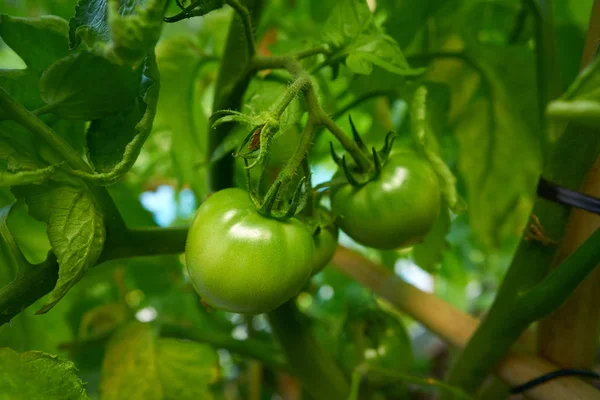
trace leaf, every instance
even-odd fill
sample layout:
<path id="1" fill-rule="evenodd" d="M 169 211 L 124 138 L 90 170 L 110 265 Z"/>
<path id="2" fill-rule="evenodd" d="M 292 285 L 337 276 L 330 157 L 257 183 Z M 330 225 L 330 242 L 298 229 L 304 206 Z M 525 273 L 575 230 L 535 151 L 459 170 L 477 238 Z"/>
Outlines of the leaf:
<path id="1" fill-rule="evenodd" d="M 355 41 L 347 50 L 348 56 L 346 60 L 346 64 L 350 70 L 356 73 L 367 75 L 371 73 L 373 64 L 399 75 L 417 75 L 423 73 L 425 69 L 411 69 L 398 44 L 389 36 L 377 31 L 370 33 L 361 35 Z"/>
<path id="2" fill-rule="evenodd" d="M 68 56 L 59 60 L 47 69 L 40 79 L 41 95 L 44 101 L 51 107 L 51 111 L 58 116 L 65 119 L 76 119 L 89 120 L 103 118 L 124 109 L 129 109 L 137 95 L 140 82 L 140 72 L 129 68 L 120 66 L 91 51 L 85 50 Z"/>
<path id="3" fill-rule="evenodd" d="M 325 28 L 323 32 L 323 36 L 326 41 L 337 47 L 341 47 L 356 38 L 364 31 L 373 25 L 373 17 L 365 1 L 359 0 L 342 0 L 337 3 L 325 23 Z"/>
<path id="4" fill-rule="evenodd" d="M 56 356 L 36 351 L 32 351 L 24 353 L 18 353 L 8 348 L 0 348 L 0 368 L 3 372 L 0 376 L 0 392 L 5 399 L 33 399 L 56 400 L 80 400 L 88 399 L 84 384 L 76 374 L 76 368 L 72 362 L 61 360 Z"/>
<path id="5" fill-rule="evenodd" d="M 48 179 L 58 171 L 58 165 L 45 166 L 34 153 L 33 146 L 28 141 L 28 137 L 15 137 L 16 130 L 12 135 L 0 129 L 0 188 L 21 185 L 41 183 Z M 6 164 L 6 171 L 2 170 L 2 165 L 4 161 Z"/>
<path id="6" fill-rule="evenodd" d="M 214 383 L 219 378 L 219 362 L 217 354 L 210 346 L 192 342 L 173 339 L 157 339 L 156 351 L 158 372 L 165 393 L 165 398 L 174 400 L 183 399 L 212 399 L 208 384 Z"/>
<path id="7" fill-rule="evenodd" d="M 408 64 L 397 42 L 391 37 L 385 34 L 380 28 L 375 25 L 374 19 L 365 1 L 359 0 L 343 0 L 338 2 L 327 20 L 323 34 L 324 40 L 334 47 L 335 56 L 346 56 L 346 64 L 351 71 L 360 74 L 371 74 L 373 64 L 399 75 L 413 75 L 422 73 L 424 69 L 412 69 Z"/>
<path id="8" fill-rule="evenodd" d="M 412 253 L 415 263 L 424 270 L 431 273 L 436 271 L 437 267 L 442 260 L 444 251 L 448 248 L 449 244 L 446 238 L 450 230 L 450 219 L 447 204 L 442 201 L 440 214 L 432 229 L 425 237 L 423 241 L 412 247 Z"/>
<path id="9" fill-rule="evenodd" d="M 34 170 L 44 166 L 35 153 L 32 143 L 29 141 L 29 137 L 25 135 L 19 135 L 20 132 L 4 130 L 4 126 L 0 126 L 0 161 L 5 161 L 7 164 L 7 169 L 10 171 L 23 170 Z"/>
<path id="10" fill-rule="evenodd" d="M 16 196 L 26 199 L 30 213 L 34 218 L 47 223 L 47 232 L 50 243 L 59 263 L 59 273 L 58 282 L 44 305 L 37 313 L 44 313 L 51 309 L 83 276 L 88 268 L 95 264 L 103 248 L 106 233 L 102 214 L 94 202 L 93 197 L 84 186 L 76 186 L 71 184 L 54 182 L 36 186 L 31 186 L 12 188 Z"/>
<path id="11" fill-rule="evenodd" d="M 203 109 L 199 100 L 200 90 L 198 83 L 198 73 L 207 61 L 198 50 L 197 42 L 187 37 L 172 37 L 159 43 L 156 49 L 157 55 L 157 61 L 161 74 L 161 79 L 170 83 L 162 88 L 158 102 L 155 126 L 155 131 L 166 131 L 170 133 L 170 152 L 180 185 L 190 185 L 197 198 L 202 198 L 207 192 L 206 182 L 199 178 L 200 172 L 198 168 L 199 163 L 205 161 L 206 147 L 205 139 L 207 136 L 208 116 Z"/>
<path id="12" fill-rule="evenodd" d="M 209 385 L 217 379 L 218 359 L 215 351 L 207 345 L 170 339 L 157 339 L 154 330 L 147 324 L 134 322 L 120 330 L 111 340 L 108 346 L 102 369 L 101 387 L 103 400 L 122 399 L 158 400 L 167 399 L 179 400 L 210 399 Z"/>
<path id="13" fill-rule="evenodd" d="M 592 64 L 582 71 L 575 81 L 561 98 L 550 103 L 546 110 L 548 117 L 555 119 L 575 122 L 596 127 L 600 125 L 600 60 L 597 58 Z"/>
<path id="14" fill-rule="evenodd" d="M 456 186 L 457 184 L 456 178 L 448 166 L 443 160 L 440 155 L 440 147 L 437 139 L 435 135 L 431 130 L 427 109 L 427 88 L 421 85 L 414 94 L 413 103 L 411 107 L 411 134 L 420 151 L 425 155 L 440 180 L 442 193 L 449 207 L 455 212 L 460 212 L 464 210 L 465 206 L 464 202 L 458 194 Z"/>
<path id="15" fill-rule="evenodd" d="M 57 59 L 64 57 L 68 54 L 67 24 L 65 20 L 52 16 L 46 16 L 35 18 L 23 18 L 0 15 L 0 35 L 6 44 L 21 57 L 27 66 L 26 70 L 6 70 L 0 69 L 0 85 L 19 102 L 32 111 L 44 104 L 40 97 L 39 90 L 39 79 L 43 71 Z"/>
<path id="16" fill-rule="evenodd" d="M 91 47 L 97 41 L 107 42 L 110 38 L 110 28 L 107 21 L 108 13 L 107 4 L 106 0 L 79 0 L 75 8 L 75 15 L 69 21 L 69 30 L 68 35 L 70 48 L 74 49 L 84 40 L 87 45 Z M 123 15 L 127 15 L 131 13 L 136 2 L 128 2 L 121 5 Z"/>
<path id="17" fill-rule="evenodd" d="M 106 173 L 127 166 L 116 175 L 117 179 L 133 165 L 139 154 L 141 148 L 151 131 L 157 107 L 159 88 L 158 71 L 154 59 L 149 56 L 146 64 L 139 89 L 139 94 L 132 104 L 130 109 L 102 119 L 92 121 L 86 135 L 88 154 L 89 158 L 97 171 Z"/>
<path id="18" fill-rule="evenodd" d="M 471 226 L 479 242 L 488 250 L 498 248 L 506 238 L 520 235 L 523 224 L 529 213 L 535 188 L 541 167 L 541 156 L 539 142 L 527 125 L 518 115 L 507 95 L 501 82 L 489 70 L 494 100 L 490 107 L 489 99 L 479 96 L 472 98 L 457 117 L 453 126 L 456 133 L 459 145 L 457 167 L 464 183 L 469 207 L 469 217 Z"/>
<path id="19" fill-rule="evenodd" d="M 387 33 L 395 39 L 403 48 L 409 45 L 420 31 L 426 29 L 427 20 L 431 17 L 445 4 L 445 0 L 424 0 L 416 2 L 409 0 L 378 0 L 376 12 L 380 11 L 386 14 L 384 25 Z"/>
<path id="20" fill-rule="evenodd" d="M 76 48 L 83 40 L 90 47 L 99 42 L 107 43 L 106 54 L 120 64 L 137 65 L 151 52 L 160 37 L 166 0 L 139 0 L 123 1 L 91 0 L 80 0 L 76 7 L 75 15 L 69 20 L 69 42 L 72 49 Z"/>
<path id="21" fill-rule="evenodd" d="M 32 184 L 38 184 L 49 179 L 53 175 L 58 171 L 58 165 L 51 166 L 35 170 L 11 172 L 0 171 L 0 187 L 7 187 Z"/>

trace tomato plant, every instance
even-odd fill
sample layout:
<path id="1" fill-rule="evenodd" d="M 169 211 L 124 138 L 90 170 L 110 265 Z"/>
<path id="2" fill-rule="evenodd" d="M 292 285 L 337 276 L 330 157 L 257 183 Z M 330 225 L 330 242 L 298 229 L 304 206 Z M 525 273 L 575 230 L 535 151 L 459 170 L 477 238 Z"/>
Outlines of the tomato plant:
<path id="1" fill-rule="evenodd" d="M 578 376 L 594 377 L 598 366 L 600 234 L 598 230 L 600 127 L 598 36 L 600 9 L 594 0 L 426 0 L 60 0 L 0 1 L 0 399 L 285 399 L 342 400 L 508 398 L 510 393 L 534 399 L 595 399 L 598 390 Z"/>

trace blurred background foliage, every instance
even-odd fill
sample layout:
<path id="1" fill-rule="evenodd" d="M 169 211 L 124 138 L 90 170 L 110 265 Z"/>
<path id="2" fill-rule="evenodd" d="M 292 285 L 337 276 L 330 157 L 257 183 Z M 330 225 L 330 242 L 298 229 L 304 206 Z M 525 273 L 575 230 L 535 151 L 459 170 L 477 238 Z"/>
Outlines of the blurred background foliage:
<path id="1" fill-rule="evenodd" d="M 532 18 L 522 2 L 511 0 L 372 0 L 376 21 L 399 43 L 413 67 L 429 65 L 426 75 L 435 127 L 445 160 L 458 176 L 460 194 L 467 201 L 468 211 L 452 216 L 446 241 L 434 241 L 422 249 L 382 252 L 362 247 L 341 234 L 341 244 L 360 250 L 371 259 L 383 263 L 407 281 L 476 316 L 488 307 L 513 253 L 531 207 L 537 177 L 541 167 L 541 137 L 537 107 Z M 178 357 L 199 371 L 180 371 L 163 387 L 182 398 L 248 399 L 257 366 L 218 346 L 219 340 L 266 344 L 276 352 L 265 317 L 247 318 L 206 308 L 194 293 L 179 256 L 163 256 L 110 262 L 90 271 L 49 314 L 33 316 L 42 303 L 35 304 L 0 329 L 0 347 L 8 346 L 18 351 L 39 350 L 73 359 L 92 399 L 124 385 L 124 379 L 140 383 L 175 371 L 133 370 L 115 361 L 114 354 L 142 346 L 146 365 L 167 365 Z M 166 25 L 156 50 L 162 85 L 154 129 L 131 173 L 109 189 L 127 223 L 131 227 L 188 225 L 197 205 L 208 195 L 207 172 L 207 131 L 219 61 L 224 47 L 231 10 L 223 9 L 204 17 Z M 419 376 L 440 376 L 447 363 L 447 348 L 417 323 L 380 305 L 370 292 L 329 267 L 313 278 L 296 300 L 320 338 L 337 357 L 348 353 L 353 338 L 346 336 L 356 310 L 364 308 L 378 314 L 374 318 L 386 328 L 399 332 L 389 350 L 398 368 Z M 347 105 L 370 91 L 383 91 L 387 96 L 373 98 L 352 109 L 352 119 L 368 143 L 379 144 L 390 129 L 400 134 L 396 147 L 409 141 L 407 114 L 410 91 L 405 78 L 377 69 L 369 76 L 355 76 L 342 66 L 338 80 L 330 81 L 331 69 L 323 69 L 315 76 L 324 108 L 349 132 Z M 319 42 L 324 22 L 335 2 L 318 0 L 271 0 L 256 32 L 262 54 L 284 54 Z M 560 0 L 552 3 L 563 89 L 577 76 L 592 0 Z M 43 225 L 29 217 L 25 205 L 19 203 L 10 215 L 9 228 L 30 262 L 42 262 L 49 248 Z M 0 13 L 26 17 L 53 14 L 68 19 L 73 15 L 76 0 L 0 0 Z M 275 73 L 254 80 L 245 97 L 246 111 L 265 109 L 283 89 Z M 320 132 L 310 155 L 316 185 L 329 179 L 336 170 L 328 150 L 330 137 Z M 262 377 L 264 399 L 297 395 L 297 386 L 290 377 L 267 368 Z M 299 127 L 292 117 L 275 144 L 275 158 L 286 160 Z M 23 61 L 0 40 L 0 68 L 23 68 Z M 11 281 L 16 272 L 0 253 L 0 287 Z M 164 336 L 175 336 L 214 344 L 187 348 L 185 342 L 174 342 Z M 9 190 L 0 189 L 0 208 L 14 202 Z M 185 385 L 196 385 L 196 392 L 185 393 Z M 56 128 L 62 135 L 69 135 L 68 127 Z M 177 13 L 174 3 L 166 14 Z M 230 135 L 246 134 L 241 128 Z M 427 389 L 409 388 L 417 394 Z M 448 56 L 467 53 L 468 58 Z M 342 357 L 342 364 L 354 362 Z"/>

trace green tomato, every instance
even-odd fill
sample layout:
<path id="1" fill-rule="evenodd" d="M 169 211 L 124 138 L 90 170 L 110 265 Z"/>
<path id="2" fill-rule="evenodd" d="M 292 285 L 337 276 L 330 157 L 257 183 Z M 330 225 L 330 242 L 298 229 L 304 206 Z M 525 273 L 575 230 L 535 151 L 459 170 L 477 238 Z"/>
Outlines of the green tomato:
<path id="1" fill-rule="evenodd" d="M 331 218 L 326 210 L 321 209 L 318 211 L 321 222 L 319 232 L 313 235 L 315 247 L 315 252 L 312 263 L 312 275 L 316 274 L 322 270 L 330 261 L 333 257 L 337 248 L 338 238 L 338 228 L 331 222 Z"/>
<path id="2" fill-rule="evenodd" d="M 341 229 L 354 240 L 364 245 L 379 249 L 392 249 L 409 246 L 422 241 L 423 237 L 431 230 L 440 212 L 441 197 L 438 179 L 429 162 L 410 149 L 404 149 L 390 155 L 383 167 L 380 176 L 364 185 L 357 187 L 347 184 L 332 192 L 332 210 Z"/>
<path id="3" fill-rule="evenodd" d="M 201 205 L 191 226 L 186 245 L 186 265 L 196 291 L 210 306 L 232 312 L 256 314 L 270 311 L 296 295 L 310 276 L 314 249 L 313 239 L 310 231 L 304 224 L 293 217 L 285 222 L 263 216 L 256 209 L 247 192 L 240 189 L 232 188 L 217 192 Z"/>

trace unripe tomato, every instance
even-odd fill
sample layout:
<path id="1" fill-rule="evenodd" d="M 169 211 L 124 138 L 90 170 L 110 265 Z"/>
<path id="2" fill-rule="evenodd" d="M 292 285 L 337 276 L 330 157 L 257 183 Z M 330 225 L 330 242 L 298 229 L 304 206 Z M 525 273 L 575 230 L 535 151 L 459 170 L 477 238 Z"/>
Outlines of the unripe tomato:
<path id="1" fill-rule="evenodd" d="M 332 192 L 332 210 L 341 229 L 354 240 L 364 245 L 379 249 L 393 249 L 412 245 L 421 241 L 433 226 L 440 212 L 441 195 L 437 176 L 427 161 L 411 149 L 404 149 L 390 155 L 383 167 L 380 176 L 364 185 L 357 187 L 347 184 Z"/>
<path id="2" fill-rule="evenodd" d="M 257 314 L 272 310 L 296 295 L 311 274 L 314 245 L 311 233 L 305 225 L 293 217 L 285 222 L 263 216 L 256 209 L 247 192 L 241 189 L 231 188 L 217 192 L 201 205 L 191 226 L 186 245 L 186 265 L 196 291 L 210 306 L 232 312 Z"/>

